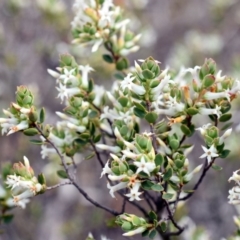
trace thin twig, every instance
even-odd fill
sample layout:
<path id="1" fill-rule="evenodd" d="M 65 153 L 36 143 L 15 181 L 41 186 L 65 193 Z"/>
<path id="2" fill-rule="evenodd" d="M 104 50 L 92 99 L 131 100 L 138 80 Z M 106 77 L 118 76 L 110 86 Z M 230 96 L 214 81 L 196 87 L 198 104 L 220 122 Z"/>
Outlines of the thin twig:
<path id="1" fill-rule="evenodd" d="M 178 232 L 174 232 L 175 235 L 177 235 L 181 234 L 184 230 L 184 228 L 183 228 L 177 224 L 177 223 L 174 218 L 172 214 L 172 212 L 167 201 L 165 200 L 164 200 L 166 205 L 167 213 L 168 211 L 168 216 L 171 221 L 175 227 L 176 228 L 178 229 Z M 170 234 L 169 232 L 168 235 Z M 173 234 L 172 232 L 171 234 Z"/>
<path id="2" fill-rule="evenodd" d="M 66 171 L 67 174 L 70 181 L 71 181 L 72 185 L 74 185 L 77 189 L 85 198 L 86 199 L 95 206 L 108 212 L 115 216 L 119 215 L 121 213 L 116 212 L 116 211 L 102 205 L 95 201 L 91 198 L 88 195 L 75 181 L 74 179 L 69 172 L 69 170 L 64 160 L 64 158 L 61 154 L 58 149 L 44 134 L 37 124 L 35 124 L 36 129 L 38 130 L 41 135 L 45 138 L 46 142 L 48 142 L 55 150 L 60 158 L 61 161 L 65 171 Z"/>
<path id="3" fill-rule="evenodd" d="M 100 164 L 102 168 L 104 168 L 104 164 L 102 159 L 101 158 L 100 154 L 97 150 L 92 140 L 90 140 L 90 143 L 95 153 Z"/>
<path id="4" fill-rule="evenodd" d="M 53 186 L 47 187 L 46 190 L 50 190 L 66 185 L 72 185 L 72 182 L 70 181 L 68 182 L 60 183 Z"/>
<path id="5" fill-rule="evenodd" d="M 216 158 L 213 158 L 211 162 L 210 162 L 208 166 L 208 160 L 206 159 L 205 161 L 204 168 L 200 177 L 198 181 L 195 185 L 193 189 L 193 192 L 189 193 L 185 196 L 181 198 L 179 198 L 179 201 L 183 201 L 189 199 L 196 191 L 202 182 L 208 170 L 210 169 L 214 162 Z M 175 203 L 175 201 L 171 202 L 170 203 L 170 204 Z"/>

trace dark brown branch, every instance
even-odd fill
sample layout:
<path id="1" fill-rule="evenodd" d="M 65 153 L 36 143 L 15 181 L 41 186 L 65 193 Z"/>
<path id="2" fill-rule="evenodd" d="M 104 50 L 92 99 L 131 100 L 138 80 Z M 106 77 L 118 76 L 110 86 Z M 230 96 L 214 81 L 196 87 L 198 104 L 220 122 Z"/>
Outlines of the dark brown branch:
<path id="1" fill-rule="evenodd" d="M 104 164 L 101 158 L 100 154 L 97 150 L 92 140 L 91 139 L 90 143 L 95 153 L 100 164 L 102 168 L 104 168 Z"/>
<path id="2" fill-rule="evenodd" d="M 70 181 L 71 181 L 72 185 L 74 185 L 77 189 L 85 198 L 86 199 L 95 206 L 108 212 L 115 216 L 119 215 L 120 213 L 117 212 L 102 205 L 95 201 L 91 198 L 88 195 L 75 181 L 74 179 L 69 172 L 69 170 L 64 160 L 64 158 L 61 154 L 58 149 L 44 134 L 40 128 L 36 123 L 35 125 L 36 129 L 37 129 L 42 136 L 43 136 L 46 141 L 47 142 L 54 148 L 60 158 L 62 164 L 67 174 Z"/>
<path id="3" fill-rule="evenodd" d="M 186 197 L 179 198 L 179 201 L 183 201 L 189 199 L 196 191 L 202 182 L 208 170 L 210 169 L 214 162 L 216 158 L 213 158 L 209 165 L 208 164 L 208 160 L 206 159 L 204 164 L 204 168 L 200 177 L 198 181 L 195 185 L 193 189 L 193 192 L 190 193 L 185 196 Z M 170 204 L 175 203 L 175 201 L 171 202 L 170 203 Z"/>

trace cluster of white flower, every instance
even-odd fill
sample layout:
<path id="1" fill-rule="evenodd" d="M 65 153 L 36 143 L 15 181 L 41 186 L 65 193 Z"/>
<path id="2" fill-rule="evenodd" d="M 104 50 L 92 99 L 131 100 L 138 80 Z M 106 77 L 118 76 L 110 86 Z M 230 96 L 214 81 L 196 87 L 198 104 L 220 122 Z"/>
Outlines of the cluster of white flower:
<path id="1" fill-rule="evenodd" d="M 7 202 L 7 206 L 16 205 L 25 208 L 26 203 L 28 203 L 30 198 L 38 194 L 42 191 L 44 191 L 44 186 L 38 182 L 38 179 L 34 176 L 34 172 L 30 166 L 29 161 L 24 155 L 24 165 L 20 162 L 16 164 L 14 164 L 14 172 L 16 172 L 12 175 L 8 175 L 6 181 L 7 187 L 11 188 L 11 192 L 13 196 L 13 199 L 9 199 Z"/>
<path id="2" fill-rule="evenodd" d="M 130 31 L 126 30 L 126 25 L 131 21 L 128 19 L 122 19 L 122 12 L 121 8 L 114 5 L 112 0 L 105 0 L 101 1 L 97 0 L 90 0 L 86 1 L 80 0 L 76 0 L 73 7 L 76 15 L 72 22 L 72 26 L 74 38 L 73 43 L 83 44 L 84 45 L 88 44 L 93 45 L 92 52 L 98 51 L 99 46 L 108 41 L 110 41 L 116 51 L 122 55 L 126 55 L 130 53 L 138 50 L 139 48 L 136 44 L 139 39 L 141 35 L 134 36 Z"/>
<path id="3" fill-rule="evenodd" d="M 236 181 L 234 182 L 238 185 L 236 186 L 235 186 L 231 189 L 229 191 L 229 197 L 228 195 L 229 202 L 230 204 L 234 204 L 235 205 L 240 204 L 240 175 L 238 174 L 240 170 L 238 170 L 232 173 L 234 174 L 229 178 L 229 182 L 232 181 Z"/>

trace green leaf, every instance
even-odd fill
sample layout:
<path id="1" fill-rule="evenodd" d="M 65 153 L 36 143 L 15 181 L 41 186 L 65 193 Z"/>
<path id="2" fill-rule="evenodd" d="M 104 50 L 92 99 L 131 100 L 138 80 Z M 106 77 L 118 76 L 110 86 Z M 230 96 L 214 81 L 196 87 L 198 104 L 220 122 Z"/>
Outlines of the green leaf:
<path id="1" fill-rule="evenodd" d="M 137 117 L 142 118 L 146 117 L 145 116 L 145 111 L 143 111 L 139 109 L 136 107 L 134 109 L 134 113 Z"/>
<path id="2" fill-rule="evenodd" d="M 142 232 L 142 237 L 144 237 L 148 236 L 149 232 L 149 230 L 144 230 L 146 231 Z"/>
<path id="3" fill-rule="evenodd" d="M 156 166 L 161 166 L 164 162 L 164 158 L 161 154 L 157 154 L 155 157 L 155 162 Z"/>
<path id="4" fill-rule="evenodd" d="M 153 79 L 154 77 L 154 72 L 153 74 L 150 70 L 146 69 L 142 71 L 142 74 L 145 79 Z"/>
<path id="5" fill-rule="evenodd" d="M 213 164 L 212 167 L 214 170 L 218 171 L 222 170 L 222 167 L 215 164 Z"/>
<path id="6" fill-rule="evenodd" d="M 119 80 L 123 80 L 124 79 L 124 75 L 120 73 L 116 73 L 115 72 L 114 77 Z"/>
<path id="7" fill-rule="evenodd" d="M 165 232 L 167 230 L 167 226 L 166 222 L 161 222 L 160 226 L 162 231 Z"/>
<path id="8" fill-rule="evenodd" d="M 137 102 L 134 102 L 134 105 L 139 109 L 145 112 L 146 113 L 147 112 L 145 107 L 141 104 Z"/>
<path id="9" fill-rule="evenodd" d="M 151 188 L 154 184 L 150 181 L 147 180 L 141 183 L 141 187 L 145 190 L 151 190 Z"/>
<path id="10" fill-rule="evenodd" d="M 226 149 L 222 151 L 219 157 L 222 158 L 226 158 L 229 154 L 231 151 Z"/>
<path id="11" fill-rule="evenodd" d="M 223 131 L 229 128 L 233 123 L 234 122 L 230 122 L 226 124 L 221 128 L 221 131 Z"/>
<path id="12" fill-rule="evenodd" d="M 99 142 L 101 138 L 101 134 L 99 134 L 95 136 L 93 140 L 94 142 L 95 143 Z"/>
<path id="13" fill-rule="evenodd" d="M 172 139 L 169 143 L 170 147 L 174 150 L 177 150 L 179 148 L 180 142 L 176 139 Z"/>
<path id="14" fill-rule="evenodd" d="M 232 114 L 230 113 L 226 113 L 228 114 L 223 114 L 219 119 L 220 122 L 224 122 L 228 121 L 232 118 Z"/>
<path id="15" fill-rule="evenodd" d="M 181 127 L 182 132 L 187 136 L 190 136 L 191 134 L 191 130 L 184 124 L 182 124 Z"/>
<path id="16" fill-rule="evenodd" d="M 159 184 L 155 184 L 150 188 L 154 191 L 160 192 L 164 190 L 164 188 Z"/>
<path id="17" fill-rule="evenodd" d="M 158 117 L 158 115 L 154 112 L 150 112 L 145 115 L 145 119 L 150 123 L 154 124 L 156 121 Z"/>
<path id="18" fill-rule="evenodd" d="M 34 140 L 36 139 L 32 140 L 34 139 L 30 140 L 30 142 L 36 145 L 41 145 L 45 143 L 40 140 Z"/>
<path id="19" fill-rule="evenodd" d="M 130 100 L 126 97 L 120 97 L 119 99 L 118 97 L 118 102 L 123 106 L 121 107 L 126 107 L 129 101 Z"/>
<path id="20" fill-rule="evenodd" d="M 174 194 L 166 193 L 165 192 L 162 196 L 163 199 L 168 200 L 173 199 L 171 198 L 175 195 Z"/>
<path id="21" fill-rule="evenodd" d="M 85 160 L 88 160 L 94 157 L 95 156 L 95 152 L 91 153 L 85 157 Z"/>
<path id="22" fill-rule="evenodd" d="M 171 178 L 173 173 L 173 172 L 172 168 L 168 168 L 168 169 L 164 175 L 163 177 L 163 181 L 164 179 L 165 181 Z"/>
<path id="23" fill-rule="evenodd" d="M 175 166 L 179 169 L 181 169 L 184 165 L 184 161 L 181 160 L 177 160 L 173 163 L 175 163 Z"/>
<path id="24" fill-rule="evenodd" d="M 122 225 L 121 227 L 124 231 L 128 231 L 132 229 L 133 227 L 133 225 L 129 222 L 125 221 Z"/>
<path id="25" fill-rule="evenodd" d="M 2 218 L 4 223 L 8 224 L 9 223 L 13 220 L 14 216 L 13 214 L 6 214 L 0 217 Z"/>
<path id="26" fill-rule="evenodd" d="M 156 220 L 157 220 L 157 216 L 155 212 L 154 211 L 150 211 L 148 214 L 151 221 Z"/>
<path id="27" fill-rule="evenodd" d="M 141 225 L 141 221 L 137 216 L 133 216 L 132 220 L 132 224 L 135 226 L 140 226 Z"/>
<path id="28" fill-rule="evenodd" d="M 121 71 L 128 68 L 129 64 L 127 59 L 123 57 L 121 57 L 121 59 L 120 57 L 116 63 L 116 69 L 120 71 Z"/>
<path id="29" fill-rule="evenodd" d="M 41 108 L 39 116 L 39 122 L 42 123 L 45 121 L 45 109 L 43 108 Z"/>
<path id="30" fill-rule="evenodd" d="M 195 115 L 199 113 L 198 109 L 194 108 L 195 107 L 191 107 L 187 109 L 186 112 L 191 116 Z"/>
<path id="31" fill-rule="evenodd" d="M 105 54 L 102 55 L 103 60 L 107 62 L 108 63 L 113 63 L 114 61 L 111 55 Z"/>
<path id="32" fill-rule="evenodd" d="M 29 136 L 34 136 L 38 134 L 39 133 L 37 129 L 35 128 L 31 128 L 27 129 L 23 131 L 24 135 Z"/>
<path id="33" fill-rule="evenodd" d="M 157 232 L 154 228 L 149 234 L 149 238 L 152 239 L 154 239 L 155 235 L 156 237 Z"/>
<path id="34" fill-rule="evenodd" d="M 213 85 L 215 81 L 215 77 L 213 75 L 209 74 L 205 76 L 203 80 L 203 85 L 202 83 L 203 87 L 203 88 L 207 88 Z"/>
<path id="35" fill-rule="evenodd" d="M 98 116 L 98 112 L 94 110 L 91 110 L 91 111 L 88 116 L 90 116 L 88 117 L 92 119 Z"/>
<path id="36" fill-rule="evenodd" d="M 59 170 L 58 169 L 57 174 L 60 178 L 67 179 L 68 178 L 67 173 L 63 170 Z"/>
<path id="37" fill-rule="evenodd" d="M 38 175 L 38 182 L 42 185 L 46 184 L 46 180 L 45 177 L 42 173 Z"/>

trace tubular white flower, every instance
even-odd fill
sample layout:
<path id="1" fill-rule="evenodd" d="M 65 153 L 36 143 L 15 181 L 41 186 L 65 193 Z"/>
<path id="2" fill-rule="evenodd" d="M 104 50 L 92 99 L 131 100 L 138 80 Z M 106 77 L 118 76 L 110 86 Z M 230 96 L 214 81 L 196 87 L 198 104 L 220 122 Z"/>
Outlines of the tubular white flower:
<path id="1" fill-rule="evenodd" d="M 146 92 L 145 88 L 142 86 L 138 85 L 134 83 L 133 84 L 133 80 L 136 78 L 130 73 L 129 73 L 120 84 L 122 89 L 125 90 L 127 88 L 132 91 L 136 94 L 140 95 L 144 95 Z"/>
<path id="2" fill-rule="evenodd" d="M 207 92 L 204 94 L 204 98 L 207 100 L 213 100 L 221 98 L 225 98 L 230 102 L 231 93 L 230 95 L 229 90 L 225 90 L 222 92 Z"/>
<path id="3" fill-rule="evenodd" d="M 227 138 L 231 135 L 232 131 L 232 128 L 231 128 L 227 130 L 226 130 L 223 135 L 219 138 L 219 144 L 222 144 L 226 138 Z"/>
<path id="4" fill-rule="evenodd" d="M 62 139 L 58 137 L 52 133 L 50 131 L 49 137 L 48 137 L 50 141 L 51 141 L 58 147 L 62 147 L 65 143 L 64 139 Z"/>
<path id="5" fill-rule="evenodd" d="M 139 196 L 144 192 L 139 192 L 139 187 L 140 189 L 141 184 L 137 182 L 137 183 L 134 184 L 134 185 L 130 191 L 130 193 L 124 195 L 128 197 L 129 197 L 129 201 L 133 201 L 135 200 L 139 201 L 142 200 Z"/>
<path id="6" fill-rule="evenodd" d="M 9 135 L 18 131 L 23 130 L 29 128 L 29 124 L 28 121 L 22 120 L 24 121 L 22 121 L 18 124 L 15 126 L 10 127 L 10 131 L 6 134 Z"/>
<path id="7" fill-rule="evenodd" d="M 47 72 L 53 77 L 57 79 L 60 77 L 60 74 L 57 72 L 50 69 L 47 69 Z"/>
<path id="8" fill-rule="evenodd" d="M 240 204 L 240 187 L 238 186 L 237 186 L 233 187 L 233 188 L 229 190 L 229 194 L 228 198 L 229 200 L 229 204 L 237 205 Z"/>
<path id="9" fill-rule="evenodd" d="M 130 158 L 134 160 L 138 158 L 139 156 L 139 154 L 134 153 L 129 150 L 130 149 L 124 149 L 126 150 L 122 150 L 123 155 L 128 158 Z"/>
<path id="10" fill-rule="evenodd" d="M 136 229 L 123 234 L 123 236 L 131 236 L 142 233 L 143 232 L 148 228 L 146 226 L 142 226 Z"/>
<path id="11" fill-rule="evenodd" d="M 42 159 L 46 159 L 44 158 L 49 157 L 50 154 L 56 154 L 56 150 L 53 148 L 49 148 L 44 145 L 41 145 L 41 152 L 40 152 Z"/>
<path id="12" fill-rule="evenodd" d="M 113 173 L 110 167 L 109 166 L 109 160 L 108 160 L 105 165 L 103 169 L 102 170 L 100 178 L 102 178 L 103 175 L 108 174 L 113 174 Z"/>
<path id="13" fill-rule="evenodd" d="M 77 94 L 81 93 L 81 90 L 80 89 L 76 87 L 70 88 L 68 88 L 64 85 L 60 83 L 58 88 L 57 86 L 56 88 L 59 92 L 58 96 L 57 97 L 61 99 L 63 101 L 65 97 L 67 99 Z"/>
<path id="14" fill-rule="evenodd" d="M 240 175 L 238 173 L 240 170 L 240 169 L 238 170 L 233 172 L 233 174 L 229 179 L 228 181 L 230 182 L 231 181 L 235 181 L 239 186 L 240 184 Z"/>
<path id="15" fill-rule="evenodd" d="M 111 190 L 109 192 L 112 197 L 115 198 L 115 197 L 114 193 L 119 190 L 127 187 L 128 183 L 126 182 L 121 182 L 116 185 L 114 186 L 111 186 L 108 182 L 107 187 L 109 189 Z"/>
<path id="16" fill-rule="evenodd" d="M 206 131 L 209 127 L 210 126 L 213 124 L 209 123 L 204 125 L 201 127 L 195 129 L 199 131 L 200 131 L 201 135 L 203 135 L 204 136 L 206 132 Z"/>
<path id="17" fill-rule="evenodd" d="M 211 162 L 212 158 L 218 157 L 219 155 L 217 152 L 216 147 L 215 149 L 214 143 L 209 149 L 203 146 L 202 147 L 204 151 L 204 154 L 199 157 L 200 158 L 207 158 L 209 164 Z"/>
<path id="18" fill-rule="evenodd" d="M 170 76 L 169 75 L 165 75 L 164 77 L 160 82 L 155 88 L 151 89 L 151 94 L 156 95 L 154 94 L 159 94 L 163 91 L 164 87 L 168 84 L 170 80 Z"/>
<path id="19" fill-rule="evenodd" d="M 203 115 L 210 115 L 214 114 L 217 115 L 217 116 L 219 119 L 222 114 L 221 110 L 221 106 L 216 105 L 215 108 L 211 109 L 212 108 L 207 108 L 201 107 L 198 109 L 200 114 Z"/>
<path id="20" fill-rule="evenodd" d="M 135 164 L 138 168 L 136 174 L 137 174 L 142 171 L 143 172 L 144 172 L 148 175 L 150 176 L 150 174 L 156 167 L 156 166 L 154 162 L 146 162 L 145 158 L 143 157 L 141 157 L 141 160 L 139 162 L 137 161 L 134 162 L 134 166 Z"/>
<path id="21" fill-rule="evenodd" d="M 106 150 L 114 153 L 117 153 L 121 151 L 121 148 L 117 146 L 110 146 L 103 144 L 96 144 L 96 147 L 102 150 Z"/>
<path id="22" fill-rule="evenodd" d="M 92 71 L 94 71 L 94 69 L 88 65 L 85 66 L 81 65 L 79 66 L 79 70 L 81 70 L 82 80 L 82 85 L 84 88 L 88 88 L 89 82 L 88 77 L 88 73 Z"/>
<path id="23" fill-rule="evenodd" d="M 77 130 L 76 131 L 81 133 L 85 131 L 86 129 L 86 127 L 84 126 L 78 126 L 74 124 L 70 123 L 67 123 L 67 127 L 73 130 Z"/>
<path id="24" fill-rule="evenodd" d="M 199 165 L 191 172 L 184 176 L 184 180 L 188 182 L 192 179 L 192 177 L 202 169 L 203 165 L 202 163 L 201 165 Z"/>
<path id="25" fill-rule="evenodd" d="M 70 122 L 75 125 L 78 125 L 79 121 L 78 120 L 67 115 L 61 112 L 55 112 L 58 116 L 64 120 L 66 120 Z"/>
<path id="26" fill-rule="evenodd" d="M 118 176 L 109 174 L 108 177 L 111 181 L 120 181 L 125 178 L 128 177 L 126 174 L 123 174 Z"/>
<path id="27" fill-rule="evenodd" d="M 19 200 L 17 204 L 17 206 L 22 207 L 20 208 L 24 209 L 26 208 L 26 204 L 30 202 L 31 201 L 27 198 L 21 200 Z M 16 206 L 16 203 L 15 203 L 13 198 L 11 198 L 6 201 L 6 205 L 9 207 L 13 207 Z"/>
<path id="28" fill-rule="evenodd" d="M 59 78 L 59 79 L 63 81 L 64 84 L 67 84 L 68 82 L 75 83 L 77 79 L 75 75 L 73 74 L 75 71 L 75 69 L 68 70 L 67 68 L 64 68 L 64 74 L 61 74 Z"/>

